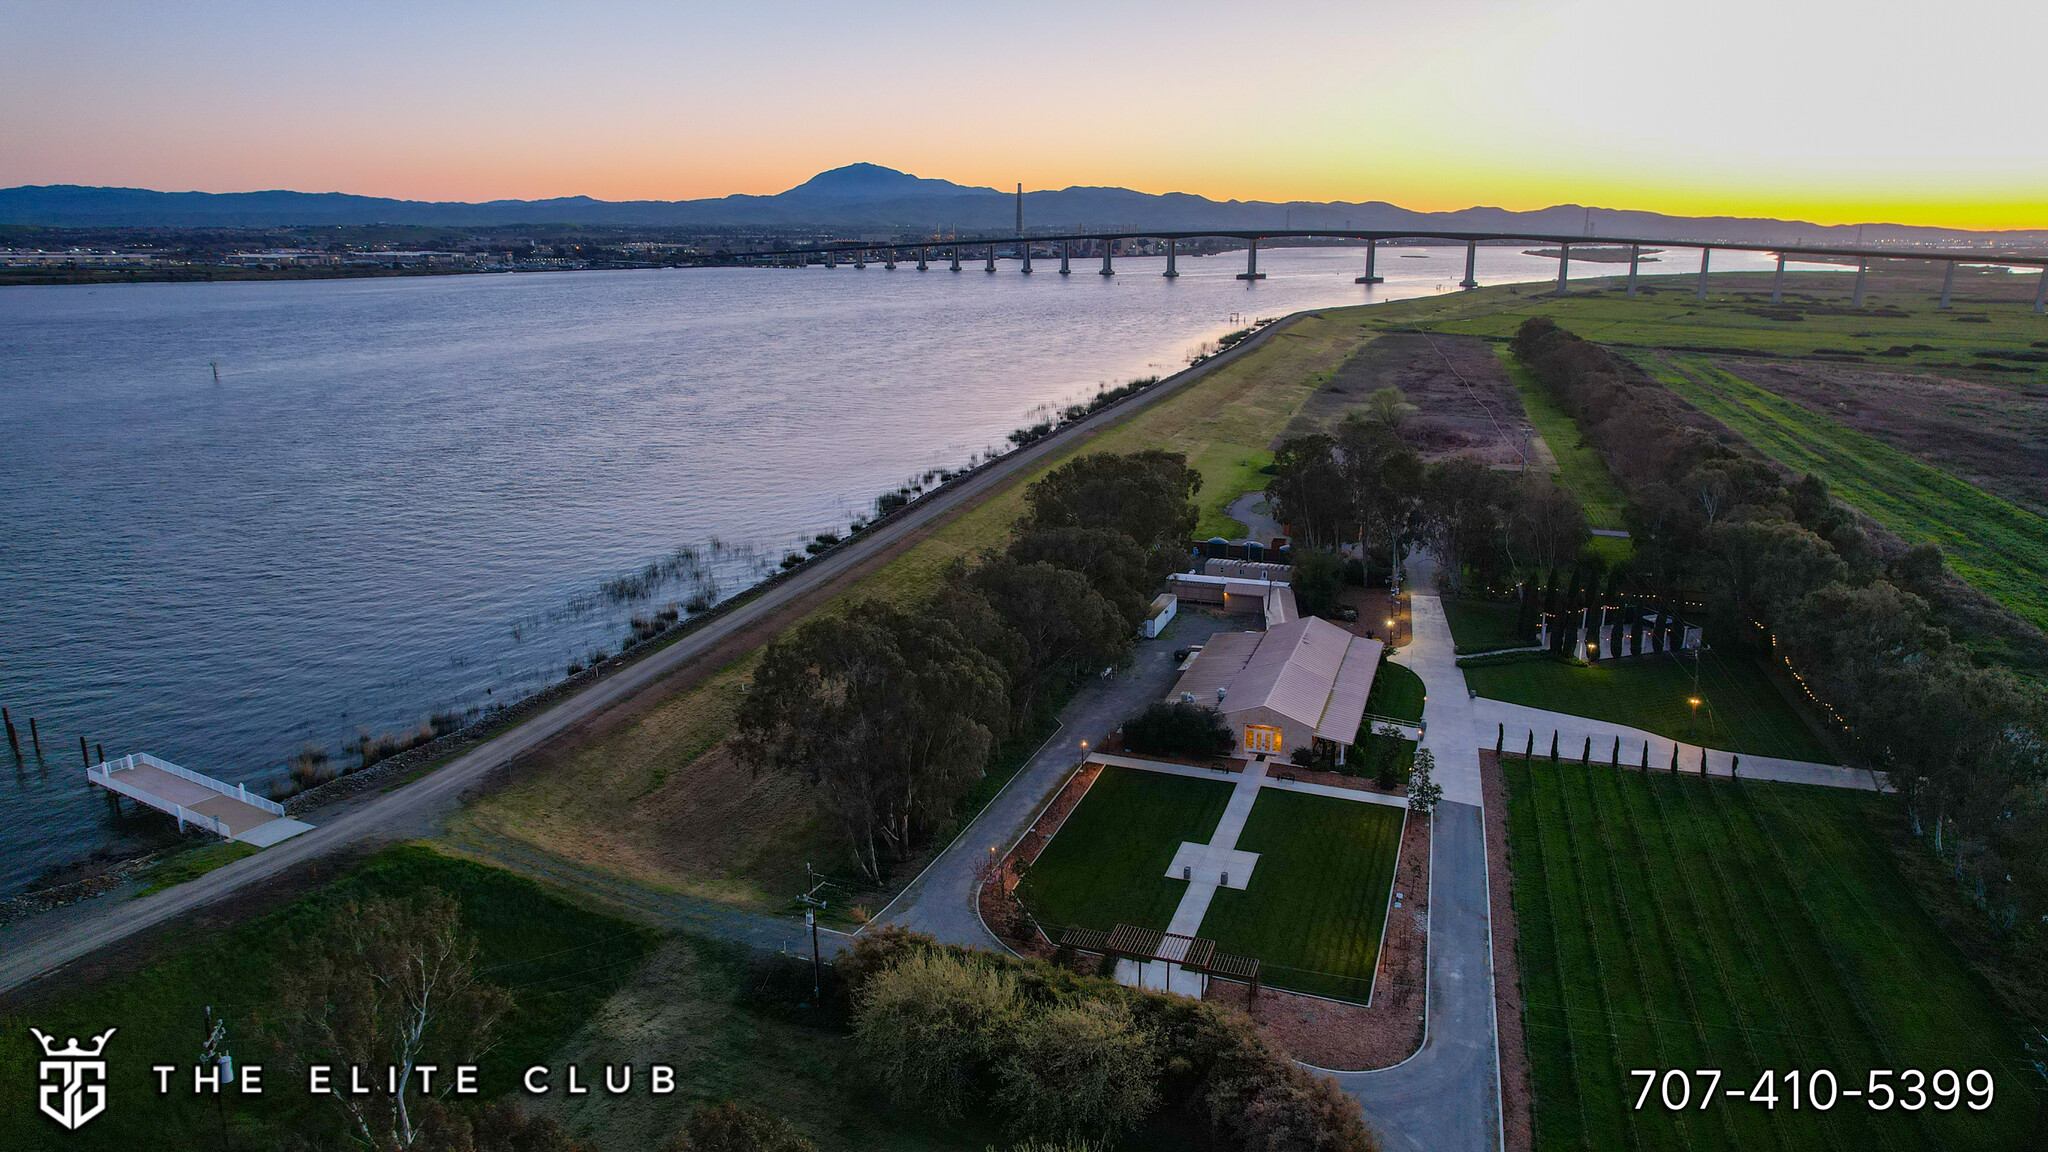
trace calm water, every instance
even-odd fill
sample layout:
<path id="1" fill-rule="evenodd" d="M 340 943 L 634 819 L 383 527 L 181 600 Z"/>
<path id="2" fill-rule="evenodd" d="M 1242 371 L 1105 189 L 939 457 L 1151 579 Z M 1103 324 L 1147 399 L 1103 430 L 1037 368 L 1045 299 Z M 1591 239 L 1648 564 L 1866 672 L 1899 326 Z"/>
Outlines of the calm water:
<path id="1" fill-rule="evenodd" d="M 79 771 L 81 733 L 114 756 L 142 749 L 228 780 L 268 784 L 308 741 L 336 752 L 357 733 L 411 728 L 436 711 L 466 713 L 533 692 L 595 648 L 617 651 L 631 615 L 699 593 L 731 595 L 817 531 L 841 530 L 880 493 L 929 468 L 961 466 L 1052 404 L 1083 399 L 1100 385 L 1180 369 L 1194 348 L 1254 316 L 1449 290 L 1462 273 L 1462 248 L 1380 258 L 1386 285 L 1355 287 L 1362 252 L 1296 249 L 1261 253 L 1265 282 L 1236 282 L 1242 255 L 1182 260 L 1179 280 L 1161 278 L 1162 260 L 1119 259 L 1115 278 L 1039 261 L 1036 274 L 895 270 L 683 270 L 294 283 L 0 289 L 0 693 L 22 733 L 23 761 L 0 749 L 0 894 L 121 835 Z M 1555 277 L 1554 261 L 1482 248 L 1479 275 L 1487 283 Z M 700 563 L 665 567 L 644 598 L 607 596 L 603 583 L 688 547 Z M 1683 272 L 1697 260 L 1681 252 L 1645 271 Z M 44 735 L 41 761 L 27 747 L 31 714 Z M 1763 265 L 1726 253 L 1716 268 Z M 1575 263 L 1575 274 L 1606 275 L 1613 267 Z"/>

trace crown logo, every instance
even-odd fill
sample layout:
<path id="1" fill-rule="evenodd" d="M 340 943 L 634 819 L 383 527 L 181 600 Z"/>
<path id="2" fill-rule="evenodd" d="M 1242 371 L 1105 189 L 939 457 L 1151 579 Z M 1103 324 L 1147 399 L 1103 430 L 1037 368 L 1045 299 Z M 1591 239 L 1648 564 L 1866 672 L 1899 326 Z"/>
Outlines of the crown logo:
<path id="1" fill-rule="evenodd" d="M 32 1027 L 30 1031 L 42 1045 L 46 1057 L 51 1059 L 96 1058 L 101 1055 L 108 1040 L 118 1029 L 111 1028 L 95 1037 L 91 1049 L 82 1046 L 76 1037 L 69 1037 L 65 1047 L 56 1047 L 55 1038 Z"/>
<path id="2" fill-rule="evenodd" d="M 67 1037 L 63 1045 L 39 1029 L 31 1028 L 31 1032 L 41 1045 L 45 1058 L 39 1066 L 39 1104 L 43 1112 L 66 1128 L 74 1130 L 104 1111 L 106 1104 L 106 1062 L 103 1057 L 105 1045 L 117 1029 L 111 1028 L 93 1038 L 90 1048 L 74 1037 Z"/>

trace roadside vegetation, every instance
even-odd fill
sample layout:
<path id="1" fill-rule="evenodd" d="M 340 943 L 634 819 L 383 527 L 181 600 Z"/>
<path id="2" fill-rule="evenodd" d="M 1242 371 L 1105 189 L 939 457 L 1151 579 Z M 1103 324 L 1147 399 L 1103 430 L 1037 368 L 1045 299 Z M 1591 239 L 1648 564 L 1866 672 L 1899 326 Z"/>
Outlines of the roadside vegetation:
<path id="1" fill-rule="evenodd" d="M 1874 827 L 1898 817 L 1886 798 L 1853 791 L 1702 779 L 1507 758 L 1510 846 L 1538 1148 L 2031 1148 L 2048 1118 L 2048 1093 L 2018 1030 L 1907 891 Z M 1870 1090 L 1875 1068 L 1904 1096 L 1904 1069 L 1990 1070 L 1996 1091 L 1990 1110 L 1872 1110 L 1864 1099 L 1841 1098 L 1828 1110 L 1789 1105 L 1787 1070 L 1832 1071 L 1838 1089 Z M 1688 1085 L 1690 1108 L 1634 1107 L 1643 1069 L 1722 1069 L 1720 1089 L 1745 1095 L 1701 1104 L 1705 1076 Z M 1746 1099 L 1767 1070 L 1775 1072 L 1776 1108 Z"/>
<path id="2" fill-rule="evenodd" d="M 565 903 L 521 878 L 414 847 L 389 849 L 312 894 L 212 937 L 176 942 L 137 969 L 67 988 L 0 1018 L 0 1145 L 21 1149 L 78 1147 L 75 1137 L 42 1119 L 35 1106 L 37 1051 L 27 1029 L 85 1037 L 118 1025 L 108 1084 L 114 1106 L 80 1134 L 101 1148 L 213 1147 L 224 1125 L 237 1146 L 340 1145 L 356 1127 L 352 1115 L 288 1086 L 287 1062 L 323 1051 L 354 1051 L 380 1065 L 393 1051 L 382 1046 L 405 1031 L 383 1016 L 393 1005 L 354 1001 L 370 971 L 406 970 L 409 956 L 443 954 L 462 960 L 442 975 L 476 994 L 444 1015 L 438 1001 L 422 1035 L 433 1053 L 482 1055 L 484 1100 L 512 1090 L 520 1069 L 546 1059 L 637 968 L 654 943 L 646 930 Z M 191 1065 L 207 1038 L 207 1007 L 215 1008 L 237 1064 L 263 1063 L 271 1090 L 260 1097 L 224 1096 L 220 1115 L 206 1099 L 179 1093 L 159 1098 L 150 1064 Z M 414 1123 L 450 1127 L 486 1125 L 481 1109 L 414 1102 Z M 517 1152 L 558 1146 L 499 1142 L 481 1152 Z M 488 1123 L 528 1128 L 499 1116 Z"/>

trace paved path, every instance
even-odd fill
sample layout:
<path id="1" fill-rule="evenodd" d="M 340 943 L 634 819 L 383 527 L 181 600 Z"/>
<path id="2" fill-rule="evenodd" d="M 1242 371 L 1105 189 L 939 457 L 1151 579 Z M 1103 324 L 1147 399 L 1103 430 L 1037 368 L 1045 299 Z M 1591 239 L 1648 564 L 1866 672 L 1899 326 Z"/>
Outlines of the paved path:
<path id="1" fill-rule="evenodd" d="M 773 614 L 826 591 L 835 579 L 987 496 L 1010 479 L 1086 437 L 1156 403 L 1264 345 L 1302 313 L 1269 326 L 1235 348 L 1173 376 L 1147 392 L 993 462 L 965 480 L 914 502 L 905 512 L 794 572 L 790 577 L 671 644 L 550 707 L 416 781 L 347 810 L 312 831 L 153 896 L 96 906 L 90 914 L 10 926 L 5 954 L 0 956 L 0 992 L 5 992 L 135 933 L 229 896 L 246 885 L 277 876 L 295 866 L 359 843 L 415 834 L 459 806 L 462 794 L 492 771 L 631 696 Z M 1170 672 L 1147 671 L 1168 677 L 1154 695 L 1162 698 L 1170 685 Z"/>
<path id="2" fill-rule="evenodd" d="M 1619 738 L 1619 762 L 1625 767 L 1641 767 L 1646 746 L 1651 769 L 1669 771 L 1674 747 L 1679 751 L 1680 772 L 1698 774 L 1702 755 L 1706 756 L 1708 774 L 1727 777 L 1735 754 L 1680 741 L 1623 725 L 1484 698 L 1473 700 L 1473 710 L 1482 727 L 1482 743 L 1489 748 L 1500 740 L 1508 753 L 1521 753 L 1530 746 L 1532 733 L 1536 755 L 1547 756 L 1555 733 L 1561 758 L 1577 761 L 1585 752 L 1587 739 L 1591 739 L 1591 759 L 1609 764 L 1616 758 L 1615 743 Z M 1872 772 L 1835 765 L 1745 754 L 1740 754 L 1739 775 L 1744 778 L 1877 791 L 1879 784 Z"/>
<path id="3" fill-rule="evenodd" d="M 1126 719 L 1167 695 L 1178 675 L 1173 653 L 1219 632 L 1243 627 L 1240 623 L 1193 611 L 1179 615 L 1159 638 L 1137 642 L 1134 664 L 1106 681 L 1086 685 L 1060 716 L 1062 727 L 1003 790 L 933 862 L 874 921 L 930 934 L 944 942 L 1001 950 L 1002 945 L 984 925 L 975 908 L 975 890 L 981 871 L 992 857 L 1005 853 L 1030 825 L 1068 771 L 1093 748 Z"/>
<path id="4" fill-rule="evenodd" d="M 1249 539 L 1268 545 L 1275 538 L 1286 536 L 1287 532 L 1270 514 L 1267 498 L 1263 490 L 1243 494 L 1226 507 L 1226 513 L 1229 517 L 1245 525 Z"/>
<path id="5" fill-rule="evenodd" d="M 1357 1099 L 1389 1148 L 1451 1152 L 1496 1152 L 1503 1145 L 1486 856 L 1479 760 L 1478 716 L 1455 658 L 1453 641 L 1438 597 L 1411 593 L 1412 641 L 1391 657 L 1415 671 L 1426 683 L 1428 732 L 1421 746 L 1432 751 L 1444 797 L 1432 813 L 1430 886 L 1428 1019 L 1423 1046 L 1410 1060 L 1387 1070 L 1337 1074 L 1341 1086 Z M 1429 587 L 1426 569 L 1412 564 L 1413 587 Z"/>

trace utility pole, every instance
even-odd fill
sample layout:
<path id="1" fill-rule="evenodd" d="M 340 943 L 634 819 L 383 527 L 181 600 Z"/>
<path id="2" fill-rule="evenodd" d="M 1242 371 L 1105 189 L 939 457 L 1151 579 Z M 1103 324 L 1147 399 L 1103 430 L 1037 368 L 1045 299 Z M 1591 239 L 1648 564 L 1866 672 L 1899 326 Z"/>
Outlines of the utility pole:
<path id="1" fill-rule="evenodd" d="M 216 1065 L 219 1078 L 213 1089 L 222 1150 L 228 1148 L 228 1137 L 224 1116 L 223 1088 L 234 1081 L 233 1061 L 227 1047 L 227 1037 L 225 1020 L 216 1016 L 209 1005 L 205 1010 L 208 1028 L 208 1037 L 203 1046 L 200 1058 L 201 1066 Z"/>
<path id="2" fill-rule="evenodd" d="M 821 965 L 818 930 L 814 911 L 806 909 L 806 923 L 810 931 L 813 948 L 813 968 L 814 982 L 813 1003 L 814 1007 L 822 1007 L 821 980 Z"/>

